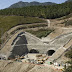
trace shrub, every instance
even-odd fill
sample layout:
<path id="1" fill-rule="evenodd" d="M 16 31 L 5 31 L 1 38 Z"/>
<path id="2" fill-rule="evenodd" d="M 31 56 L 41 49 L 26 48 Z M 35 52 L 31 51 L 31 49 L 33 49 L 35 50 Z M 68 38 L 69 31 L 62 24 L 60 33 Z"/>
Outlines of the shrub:
<path id="1" fill-rule="evenodd" d="M 50 33 L 54 31 L 55 30 L 47 29 L 40 29 L 36 31 L 28 30 L 26 31 L 33 34 L 40 38 L 45 37 L 50 34 Z"/>
<path id="2" fill-rule="evenodd" d="M 72 25 L 72 20 L 68 20 L 65 24 L 65 26 L 67 26 Z"/>

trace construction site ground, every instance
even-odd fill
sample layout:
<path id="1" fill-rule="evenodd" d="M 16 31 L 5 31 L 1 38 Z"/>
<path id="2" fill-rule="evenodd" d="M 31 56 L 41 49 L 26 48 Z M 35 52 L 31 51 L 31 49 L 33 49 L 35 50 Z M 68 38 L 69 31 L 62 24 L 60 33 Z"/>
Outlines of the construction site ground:
<path id="1" fill-rule="evenodd" d="M 37 65 L 29 63 L 18 62 L 12 61 L 0 61 L 0 72 L 61 72 L 63 71 L 52 66 L 47 66 L 49 65 L 45 66 L 47 65 Z"/>
<path id="2" fill-rule="evenodd" d="M 36 65 L 37 64 L 25 63 L 25 62 L 17 62 L 17 61 L 13 61 L 13 60 L 0 60 L 0 72 L 63 72 L 61 69 L 62 67 L 60 67 L 58 68 L 58 66 L 54 66 L 54 65 L 48 65 L 48 64 L 47 65 Z M 64 20 L 57 20 L 57 19 L 51 20 L 51 28 L 54 28 L 55 30 L 54 30 L 55 31 L 50 34 L 50 35 L 47 36 L 48 37 L 42 38 L 42 41 L 46 41 L 46 40 L 49 41 L 57 37 L 58 36 L 66 33 L 72 32 L 72 27 L 71 26 L 70 27 L 68 26 L 68 27 L 65 27 L 65 25 L 64 24 L 61 24 Z M 63 61 L 66 61 L 66 59 L 69 60 L 69 59 L 66 58 L 66 57 L 64 57 L 64 53 L 63 56 L 59 59 Z M 16 29 L 16 27 L 11 29 L 11 30 L 8 31 L 9 35 L 11 32 Z M 70 41 L 70 43 L 68 43 L 67 45 L 65 45 L 65 47 L 68 47 L 69 44 L 71 44 L 72 40 Z M 32 30 L 35 30 L 40 28 L 31 28 Z M 10 44 L 10 42 L 7 43 L 8 46 Z M 71 20 L 72 18 L 69 18 Z M 14 39 L 15 37 L 13 38 Z M 46 27 L 47 28 L 47 27 Z M 60 68 L 60 69 L 59 68 Z"/>

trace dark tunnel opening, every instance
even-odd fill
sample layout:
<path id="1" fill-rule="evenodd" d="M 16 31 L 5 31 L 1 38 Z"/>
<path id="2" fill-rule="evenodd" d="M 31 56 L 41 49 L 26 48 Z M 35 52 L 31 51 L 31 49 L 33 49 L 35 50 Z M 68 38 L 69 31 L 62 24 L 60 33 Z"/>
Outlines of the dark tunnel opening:
<path id="1" fill-rule="evenodd" d="M 55 51 L 54 50 L 50 50 L 47 52 L 48 56 L 52 56 Z"/>
<path id="2" fill-rule="evenodd" d="M 39 51 L 34 49 L 31 49 L 29 53 L 39 53 Z"/>

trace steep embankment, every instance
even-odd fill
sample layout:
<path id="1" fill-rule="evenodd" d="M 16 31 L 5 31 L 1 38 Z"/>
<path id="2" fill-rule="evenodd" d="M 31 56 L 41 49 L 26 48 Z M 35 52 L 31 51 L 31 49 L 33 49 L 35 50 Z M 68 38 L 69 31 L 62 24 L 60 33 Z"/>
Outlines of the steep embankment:
<path id="1" fill-rule="evenodd" d="M 27 29 L 27 28 L 31 28 L 36 26 L 36 27 L 40 27 L 40 26 L 46 26 L 46 24 L 40 24 L 38 25 L 37 24 L 34 26 L 34 24 L 29 26 L 29 24 L 32 24 L 32 23 L 44 23 L 46 21 L 42 19 L 39 18 L 34 18 L 34 17 L 24 17 L 24 16 L 2 16 L 0 15 L 0 44 L 3 43 L 8 38 L 9 35 L 8 35 L 7 31 L 10 32 L 8 30 L 16 26 L 20 25 L 20 28 L 18 28 L 16 27 L 17 30 L 21 30 L 21 29 Z M 21 25 L 25 25 L 23 27 Z M 12 29 L 13 32 L 15 29 L 14 30 Z M 4 33 L 5 33 L 5 34 Z M 4 35 L 3 34 L 4 34 Z M 2 37 L 2 38 L 1 38 Z"/>

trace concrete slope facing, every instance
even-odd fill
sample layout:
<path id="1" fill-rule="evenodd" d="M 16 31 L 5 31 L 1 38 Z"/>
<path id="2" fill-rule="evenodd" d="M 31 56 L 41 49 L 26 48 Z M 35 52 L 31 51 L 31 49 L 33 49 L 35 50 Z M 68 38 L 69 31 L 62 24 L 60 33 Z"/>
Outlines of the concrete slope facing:
<path id="1" fill-rule="evenodd" d="M 69 41 L 72 37 L 72 32 L 64 34 L 63 34 L 59 36 L 58 36 L 53 40 L 49 43 L 52 45 L 56 45 L 63 46 L 69 42 Z"/>
<path id="2" fill-rule="evenodd" d="M 61 47 L 57 48 L 53 54 L 49 59 L 50 61 L 54 61 L 61 57 L 64 52 L 71 47 L 72 43 L 72 32 L 66 34 L 64 34 L 57 37 L 49 44 L 52 45 L 58 46 L 57 45 Z"/>
<path id="3" fill-rule="evenodd" d="M 56 27 L 54 31 L 48 35 L 48 36 L 41 39 L 43 42 L 48 43 L 51 41 L 52 41 L 59 36 L 59 37 L 63 35 L 63 34 L 67 34 L 71 32 L 72 32 L 72 28 L 59 27 Z"/>
<path id="4" fill-rule="evenodd" d="M 42 43 L 41 40 L 38 38 L 34 36 L 29 33 L 25 32 L 22 30 L 20 31 L 19 31 L 12 36 L 4 46 L 0 51 L 0 54 L 6 55 L 7 57 L 7 58 L 11 55 L 15 55 L 13 56 L 20 55 L 21 56 L 28 53 L 29 52 L 29 48 L 28 45 L 31 45 L 32 46 L 31 50 L 33 47 L 32 45 L 41 45 L 39 44 L 43 45 L 43 41 Z"/>
<path id="5" fill-rule="evenodd" d="M 56 52 L 48 59 L 53 62 L 54 61 L 55 61 L 64 53 L 66 49 L 64 47 L 60 47 L 60 48 L 56 50 Z"/>
<path id="6" fill-rule="evenodd" d="M 62 55 L 62 53 L 63 55 L 65 51 L 69 49 L 72 45 L 72 38 L 71 38 L 68 43 L 56 50 L 56 51 L 49 60 L 51 61 L 55 61 L 61 57 Z"/>
<path id="7" fill-rule="evenodd" d="M 25 32 L 25 35 L 28 42 L 28 44 L 39 44 L 37 45 L 42 44 L 44 43 L 41 41 L 42 40 L 37 37 L 27 32 Z"/>

